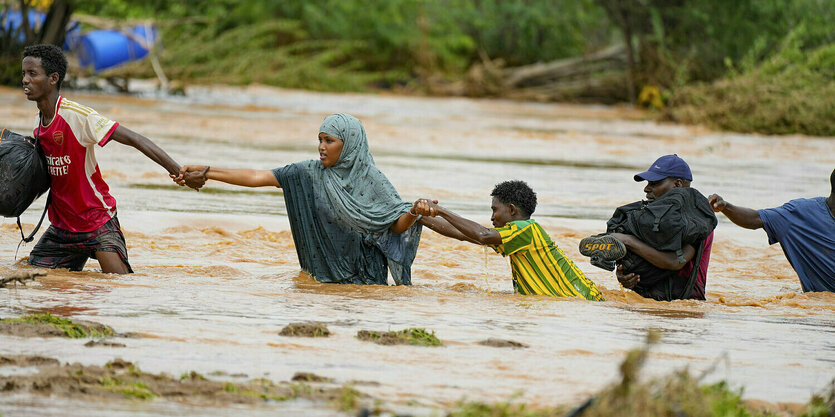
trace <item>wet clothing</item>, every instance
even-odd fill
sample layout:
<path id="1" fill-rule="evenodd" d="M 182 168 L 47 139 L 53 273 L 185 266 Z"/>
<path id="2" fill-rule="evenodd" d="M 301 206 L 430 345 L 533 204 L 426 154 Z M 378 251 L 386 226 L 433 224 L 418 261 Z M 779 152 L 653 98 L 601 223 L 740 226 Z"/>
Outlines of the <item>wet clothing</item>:
<path id="1" fill-rule="evenodd" d="M 827 205 L 825 196 L 808 199 L 794 199 L 777 208 L 757 210 L 761 219 L 769 240 L 769 244 L 780 243 L 784 253 L 799 277 L 803 291 L 835 291 L 835 218 Z"/>
<path id="2" fill-rule="evenodd" d="M 707 274 L 714 234 L 712 231 L 705 240 L 700 244 L 703 245 L 701 258 L 699 264 L 699 268 L 691 294 L 690 299 L 705 300 L 705 293 Z M 680 282 L 687 282 L 696 262 L 695 255 L 679 272 L 676 277 Z"/>
<path id="3" fill-rule="evenodd" d="M 74 232 L 61 229 L 51 225 L 44 234 L 33 249 L 29 258 L 29 264 L 36 266 L 50 268 L 66 268 L 72 271 L 81 271 L 89 258 L 94 257 L 97 251 L 117 253 L 130 272 L 133 272 L 128 261 L 128 257 L 124 235 L 121 230 L 117 217 L 114 217 L 97 229 L 90 232 Z"/>
<path id="4" fill-rule="evenodd" d="M 43 150 L 51 178 L 50 203 L 48 210 L 50 223 L 60 229 L 78 233 L 95 231 L 114 217 L 116 213 L 116 202 L 109 192 L 109 188 L 103 179 L 95 157 L 94 145 L 105 146 L 118 124 L 100 115 L 90 108 L 59 97 L 56 106 L 55 116 L 48 126 L 41 125 L 40 117 L 33 133 L 40 138 L 40 145 Z"/>
<path id="5" fill-rule="evenodd" d="M 501 245 L 492 245 L 493 249 L 501 255 L 510 257 L 514 288 L 518 293 L 527 294 L 582 297 L 591 300 L 602 300 L 601 293 L 594 283 L 556 246 L 547 233 L 534 219 L 511 221 L 503 227 L 497 229 L 502 239 Z"/>
<path id="6" fill-rule="evenodd" d="M 104 147 L 119 124 L 100 115 L 92 109 L 59 96 L 53 120 L 47 126 L 41 125 L 40 116 L 33 132 L 40 139 L 39 143 L 44 152 L 51 181 L 48 211 L 51 225 L 32 250 L 29 261 L 32 265 L 51 268 L 67 268 L 73 271 L 81 271 L 88 259 L 95 256 L 95 252 L 116 252 L 129 271 L 133 272 L 129 264 L 125 240 L 116 217 L 116 203 L 103 179 L 95 157 L 95 145 Z"/>
<path id="7" fill-rule="evenodd" d="M 625 264 L 625 270 L 641 274 L 640 282 L 632 290 L 644 297 L 651 298 L 662 301 L 668 301 L 684 298 L 679 294 L 685 294 L 686 286 L 689 282 L 694 267 L 698 261 L 699 268 L 692 287 L 688 299 L 705 300 L 705 292 L 707 273 L 714 235 L 712 231 L 699 245 L 703 248 L 700 259 L 697 245 L 694 257 L 670 278 L 659 278 L 654 274 L 641 273 L 641 269 L 633 267 L 628 269 Z M 642 258 L 633 255 L 652 270 L 661 270 Z"/>
<path id="8" fill-rule="evenodd" d="M 386 285 L 389 270 L 396 284 L 411 285 L 411 268 L 418 246 L 422 227 L 418 222 L 400 235 L 389 230 L 400 216 L 409 211 L 411 204 L 404 202 L 383 173 L 378 170 L 370 153 L 365 132 L 359 120 L 347 114 L 335 114 L 325 119 L 319 131 L 343 140 L 343 147 L 338 162 L 330 167 L 324 167 L 319 160 L 304 161 L 273 170 L 275 176 L 283 190 L 293 237 L 301 267 L 320 282 Z"/>

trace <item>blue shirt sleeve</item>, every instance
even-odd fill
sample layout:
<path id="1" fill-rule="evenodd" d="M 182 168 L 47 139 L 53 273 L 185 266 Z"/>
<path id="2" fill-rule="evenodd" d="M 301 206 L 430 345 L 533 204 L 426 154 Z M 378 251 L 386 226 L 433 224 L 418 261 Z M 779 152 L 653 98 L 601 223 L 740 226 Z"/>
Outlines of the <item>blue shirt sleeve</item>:
<path id="1" fill-rule="evenodd" d="M 791 227 L 791 223 L 788 219 L 790 213 L 795 210 L 795 205 L 790 201 L 779 207 L 758 210 L 758 213 L 763 223 L 763 227 L 767 234 L 770 245 L 780 242 Z"/>

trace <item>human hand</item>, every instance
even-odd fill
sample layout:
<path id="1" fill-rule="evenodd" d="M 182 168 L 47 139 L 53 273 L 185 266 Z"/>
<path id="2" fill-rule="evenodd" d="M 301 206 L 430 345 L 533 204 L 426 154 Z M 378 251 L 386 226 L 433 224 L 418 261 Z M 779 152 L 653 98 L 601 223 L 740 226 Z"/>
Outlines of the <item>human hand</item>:
<path id="1" fill-rule="evenodd" d="M 635 287 L 640 281 L 640 275 L 634 274 L 636 273 L 623 274 L 623 265 L 618 265 L 616 269 L 616 275 L 617 279 L 624 288 L 631 289 Z"/>
<path id="2" fill-rule="evenodd" d="M 181 168 L 178 176 L 171 175 L 172 179 L 181 186 L 188 186 L 198 191 L 204 185 L 207 180 L 207 173 L 210 167 L 209 166 L 195 165 L 186 165 Z"/>
<path id="3" fill-rule="evenodd" d="M 708 198 L 710 204 L 714 212 L 722 212 L 728 204 L 722 197 L 717 194 L 711 194 Z"/>
<path id="4" fill-rule="evenodd" d="M 413 205 L 412 212 L 417 215 L 421 215 L 425 216 L 434 217 L 438 214 L 438 209 L 437 200 L 422 199 L 417 199 Z"/>

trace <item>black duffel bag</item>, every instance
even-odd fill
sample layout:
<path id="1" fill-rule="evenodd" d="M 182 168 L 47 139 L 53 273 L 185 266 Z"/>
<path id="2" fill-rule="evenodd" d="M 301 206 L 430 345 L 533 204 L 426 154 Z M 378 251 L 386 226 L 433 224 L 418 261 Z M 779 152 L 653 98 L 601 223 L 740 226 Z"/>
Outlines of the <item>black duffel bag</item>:
<path id="1" fill-rule="evenodd" d="M 0 132 L 0 215 L 7 217 L 18 217 L 18 225 L 20 226 L 19 216 L 39 197 L 49 189 L 51 180 L 44 155 L 38 144 L 37 139 L 20 135 L 3 128 Z M 31 241 L 43 219 L 42 214 L 41 221 L 29 237 L 25 239 L 21 228 L 21 237 L 27 242 Z"/>
<path id="2" fill-rule="evenodd" d="M 715 229 L 718 222 L 707 198 L 694 188 L 674 188 L 652 202 L 640 201 L 617 208 L 611 219 L 607 223 L 607 231 L 628 234 L 635 236 L 656 250 L 674 252 L 683 264 L 683 247 L 688 244 L 696 248 L 695 265 L 688 280 L 676 280 L 679 271 L 661 269 L 630 251 L 618 263 L 622 265 L 624 274 L 633 273 L 640 275 L 640 283 L 633 289 L 643 296 L 661 300 L 667 300 L 689 298 L 698 270 L 698 266 L 702 256 L 704 239 Z"/>

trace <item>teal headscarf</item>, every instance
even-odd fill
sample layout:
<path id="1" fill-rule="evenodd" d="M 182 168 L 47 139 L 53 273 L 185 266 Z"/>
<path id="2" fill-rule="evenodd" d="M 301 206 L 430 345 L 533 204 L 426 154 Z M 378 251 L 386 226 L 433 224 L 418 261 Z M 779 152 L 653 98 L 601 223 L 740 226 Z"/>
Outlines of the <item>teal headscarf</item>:
<path id="1" fill-rule="evenodd" d="M 348 114 L 341 113 L 329 116 L 324 120 L 320 128 L 320 133 L 326 133 L 343 141 L 343 148 L 337 163 L 327 168 L 319 164 L 312 171 L 313 182 L 321 186 L 316 189 L 317 195 L 320 191 L 322 199 L 330 204 L 336 216 L 344 225 L 353 230 L 363 232 L 382 232 L 389 228 L 399 217 L 410 209 L 411 204 L 404 202 L 387 178 L 376 166 L 369 149 L 366 133 L 362 124 L 358 119 Z"/>
<path id="2" fill-rule="evenodd" d="M 326 169 L 319 160 L 303 161 L 272 170 L 284 191 L 284 197 L 293 236 L 301 267 L 321 282 L 386 285 L 389 271 L 396 284 L 411 285 L 411 266 L 418 248 L 422 227 L 419 222 L 399 235 L 390 230 L 391 225 L 410 208 L 411 204 L 404 202 L 384 174 L 377 169 L 369 150 L 365 131 L 359 120 L 347 114 L 335 114 L 326 118 L 319 130 L 343 141 L 343 148 L 337 163 Z"/>

